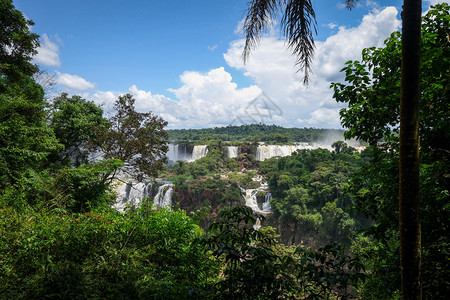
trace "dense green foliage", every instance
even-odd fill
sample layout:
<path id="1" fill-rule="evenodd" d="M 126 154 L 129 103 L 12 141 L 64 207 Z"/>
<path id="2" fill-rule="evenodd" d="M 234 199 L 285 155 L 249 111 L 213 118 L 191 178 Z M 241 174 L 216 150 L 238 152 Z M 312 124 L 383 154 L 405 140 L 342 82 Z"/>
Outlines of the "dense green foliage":
<path id="1" fill-rule="evenodd" d="M 271 204 L 275 214 L 269 219 L 273 222 L 283 224 L 293 224 L 292 234 L 290 236 L 291 240 L 284 240 L 285 242 L 298 243 L 302 240 L 306 245 L 322 244 L 327 241 L 348 242 L 352 232 L 361 226 L 361 219 L 355 215 L 350 215 L 347 211 L 350 201 L 348 196 L 343 192 L 343 188 L 347 185 L 350 178 L 366 162 L 365 153 L 361 154 L 345 144 L 339 142 L 334 144 L 335 148 L 334 153 L 324 149 L 310 150 L 301 150 L 289 157 L 267 160 L 261 163 L 260 171 L 268 178 L 269 185 L 273 198 Z"/>
<path id="2" fill-rule="evenodd" d="M 103 111 L 91 101 L 87 101 L 79 96 L 75 96 L 69 97 L 65 92 L 52 100 L 50 111 L 50 123 L 56 137 L 60 143 L 64 146 L 63 150 L 58 152 L 53 159 L 54 163 L 79 166 L 82 163 L 87 163 L 89 154 L 92 147 L 96 146 L 96 139 L 101 128 L 107 127 L 107 121 L 103 116 Z"/>
<path id="3" fill-rule="evenodd" d="M 47 156 L 54 150 L 61 148 L 52 131 L 47 125 L 45 121 L 46 114 L 44 110 L 46 104 L 43 97 L 44 93 L 43 88 L 33 81 L 32 75 L 37 71 L 37 67 L 31 64 L 32 55 L 35 54 L 35 49 L 39 44 L 37 35 L 30 32 L 28 26 L 32 25 L 32 21 L 27 21 L 21 12 L 16 10 L 10 1 L 0 1 L 0 56 L 0 202 L 3 198 L 1 194 L 5 193 L 17 197 L 24 193 L 26 188 L 25 182 L 44 169 Z"/>
<path id="4" fill-rule="evenodd" d="M 200 241 L 209 247 L 213 255 L 223 261 L 223 279 L 214 285 L 214 299 L 331 299 L 335 297 L 342 299 L 352 298 L 352 291 L 349 286 L 356 286 L 364 280 L 363 267 L 358 257 L 351 258 L 346 255 L 343 247 L 336 244 L 331 244 L 316 251 L 311 251 L 301 247 L 295 248 L 289 248 L 277 243 L 270 227 L 260 230 L 256 230 L 252 227 L 259 220 L 265 220 L 262 216 L 255 216 L 250 208 L 237 206 L 231 209 L 223 210 L 218 221 L 210 226 L 208 234 Z"/>
<path id="5" fill-rule="evenodd" d="M 373 257 L 369 263 L 373 272 L 362 295 L 374 295 L 378 298 L 389 298 L 398 293 L 399 286 L 398 233 L 398 125 L 400 70 L 400 33 L 393 33 L 382 48 L 372 48 L 363 50 L 363 61 L 348 62 L 344 70 L 348 84 L 333 84 L 336 100 L 350 104 L 348 108 L 341 111 L 343 125 L 349 128 L 347 136 L 356 137 L 375 145 L 380 138 L 386 142 L 373 149 L 371 162 L 356 175 L 348 189 L 354 208 L 374 219 L 374 225 L 365 234 L 373 238 L 368 247 L 360 250 L 371 253 Z M 450 167 L 450 96 L 449 92 L 450 72 L 450 43 L 448 39 L 450 24 L 450 5 L 442 4 L 431 10 L 423 17 L 421 59 L 421 107 L 419 129 L 421 154 L 420 161 L 421 195 L 422 259 L 422 281 L 424 298 L 444 298 L 450 293 L 449 248 L 448 220 L 450 219 L 449 200 L 450 181 L 448 179 Z M 386 285 L 386 277 L 391 278 Z"/>
<path id="6" fill-rule="evenodd" d="M 19 214 L 9 209 L 2 209 L 0 215 L 0 230 L 2 234 L 0 238 L 0 283 L 0 298 L 5 299 L 91 299 L 95 298 L 120 299 L 174 299 L 201 298 L 200 294 L 217 275 L 216 264 L 203 247 L 196 242 L 202 231 L 184 211 L 152 210 L 146 206 L 134 213 L 122 214 L 107 211 L 65 215 L 46 212 Z"/>
<path id="7" fill-rule="evenodd" d="M 276 125 L 254 124 L 249 125 L 233 126 L 211 128 L 199 129 L 178 129 L 168 130 L 169 140 L 176 142 L 183 142 L 205 140 L 239 141 L 243 142 L 247 141 L 252 142 L 265 142 L 271 144 L 287 144 L 295 142 L 315 142 L 331 138 L 335 138 L 339 139 L 343 136 L 343 131 L 334 129 L 301 128 L 284 128 Z"/>
<path id="8" fill-rule="evenodd" d="M 0 93 L 3 93 L 10 83 L 18 80 L 23 76 L 31 76 L 37 71 L 37 67 L 31 63 L 32 57 L 36 52 L 36 48 L 39 46 L 38 35 L 30 32 L 30 27 L 35 23 L 26 19 L 20 11 L 16 10 L 11 0 L 2 0 L 0 3 L 0 77 Z"/>

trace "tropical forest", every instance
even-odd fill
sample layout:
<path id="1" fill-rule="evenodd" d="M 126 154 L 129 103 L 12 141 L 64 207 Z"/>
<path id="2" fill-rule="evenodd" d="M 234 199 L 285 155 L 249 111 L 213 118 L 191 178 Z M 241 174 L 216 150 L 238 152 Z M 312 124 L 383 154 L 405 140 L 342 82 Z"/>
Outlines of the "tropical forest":
<path id="1" fill-rule="evenodd" d="M 168 121 L 152 112 L 139 110 L 134 95 L 125 92 L 116 98 L 111 113 L 84 96 L 66 92 L 51 94 L 46 75 L 32 60 L 39 46 L 39 36 L 32 31 L 34 23 L 15 7 L 12 0 L 0 0 L 0 299 L 448 299 L 450 292 L 450 7 L 447 3 L 436 5 L 420 17 L 420 49 L 417 90 L 420 94 L 415 135 L 418 139 L 416 173 L 405 167 L 410 154 L 403 136 L 408 123 L 403 115 L 414 106 L 401 101 L 407 93 L 403 87 L 405 64 L 402 33 L 397 31 L 386 37 L 383 47 L 364 48 L 361 60 L 352 60 L 341 66 L 346 81 L 331 83 L 330 90 L 335 101 L 343 105 L 340 114 L 342 129 L 284 127 L 263 122 L 196 129 L 166 129 Z M 305 10 L 307 23 L 300 26 L 302 30 L 311 22 L 308 1 L 250 1 L 246 26 L 250 44 L 243 51 L 249 56 L 264 25 L 255 17 L 287 5 L 286 11 Z M 308 82 L 312 68 L 301 43 L 291 45 Z M 299 32 L 287 26 L 297 39 L 308 42 L 309 31 Z M 417 268 L 405 260 L 410 257 L 416 260 Z M 413 194 L 416 206 L 405 201 Z M 410 220 L 416 220 L 417 227 L 408 227 Z M 407 238 L 412 234 L 415 245 Z M 350 6 L 358 1 L 346 1 Z"/>

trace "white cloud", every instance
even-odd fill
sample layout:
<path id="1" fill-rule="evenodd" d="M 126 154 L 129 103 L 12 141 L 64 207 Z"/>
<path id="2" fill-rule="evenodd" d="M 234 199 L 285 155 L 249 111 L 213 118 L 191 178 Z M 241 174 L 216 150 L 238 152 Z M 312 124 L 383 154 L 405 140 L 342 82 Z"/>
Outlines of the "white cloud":
<path id="1" fill-rule="evenodd" d="M 262 92 L 257 86 L 251 86 L 246 88 L 238 89 L 236 83 L 232 82 L 232 76 L 222 67 L 203 73 L 191 71 L 183 73 L 180 77 L 183 86 L 176 89 L 169 89 L 175 96 L 175 100 L 162 95 L 153 94 L 149 91 L 140 90 L 136 85 L 131 86 L 127 92 L 134 96 L 136 110 L 144 112 L 151 111 L 169 122 L 168 128 L 201 128 L 217 126 L 225 126 L 230 124 L 240 115 L 245 115 L 245 109 L 249 102 Z M 87 97 L 97 103 L 102 105 L 105 111 L 110 111 L 118 96 L 124 93 L 112 92 L 97 92 Z"/>
<path id="2" fill-rule="evenodd" d="M 80 91 L 90 90 L 95 88 L 95 83 L 92 83 L 77 75 L 73 75 L 65 73 L 56 72 L 57 76 L 56 83 L 65 87 L 73 90 Z"/>
<path id="3" fill-rule="evenodd" d="M 397 10 L 392 6 L 365 16 L 360 25 L 353 28 L 340 27 L 335 35 L 331 36 L 325 41 L 317 42 L 316 56 L 313 67 L 314 74 L 308 87 L 301 84 L 303 74 L 295 71 L 295 60 L 287 49 L 284 41 L 275 36 L 266 36 L 261 39 L 261 44 L 250 57 L 246 65 L 243 64 L 241 56 L 245 40 L 237 40 L 231 43 L 224 58 L 229 67 L 244 71 L 244 75 L 252 78 L 256 84 L 245 88 L 239 88 L 228 71 L 223 66 L 204 73 L 193 71 L 187 71 L 180 75 L 181 87 L 168 89 L 175 96 L 170 98 L 140 89 L 134 85 L 129 88 L 127 92 L 133 95 L 136 100 L 136 108 L 140 111 L 151 111 L 169 122 L 168 128 L 197 128 L 249 123 L 252 118 L 269 124 L 273 123 L 288 127 L 315 127 L 340 128 L 339 111 L 344 105 L 335 101 L 329 88 L 330 82 L 343 80 L 343 75 L 339 71 L 347 60 L 359 59 L 363 48 L 373 46 L 380 46 L 393 30 L 398 30 L 400 22 L 397 18 Z M 102 105 L 106 111 L 110 111 L 114 102 L 121 93 L 110 91 L 91 94 L 88 98 Z M 260 97 L 263 90 L 266 100 L 251 102 Z M 259 116 L 265 120 L 258 120 Z"/>
<path id="4" fill-rule="evenodd" d="M 233 42 L 224 57 L 229 66 L 243 70 L 244 74 L 253 78 L 257 84 L 283 111 L 282 117 L 277 120 L 278 124 L 285 126 L 295 126 L 340 127 L 338 112 L 344 105 L 336 103 L 332 96 L 332 92 L 329 87 L 331 82 L 343 81 L 344 76 L 339 72 L 346 61 L 351 60 L 361 59 L 361 52 L 363 48 L 374 46 L 382 46 L 384 40 L 401 25 L 397 17 L 398 11 L 393 7 L 389 7 L 380 11 L 376 11 L 365 16 L 359 26 L 352 28 L 340 27 L 337 33 L 324 41 L 315 43 L 317 47 L 313 67 L 313 73 L 310 85 L 306 87 L 301 84 L 303 73 L 297 73 L 294 67 L 295 61 L 291 54 L 286 48 L 285 42 L 275 37 L 265 37 L 261 39 L 261 43 L 251 56 L 248 62 L 244 65 L 241 58 L 244 40 L 240 40 Z"/>
<path id="5" fill-rule="evenodd" d="M 340 109 L 319 108 L 311 113 L 309 119 L 307 120 L 298 120 L 302 122 L 299 123 L 305 123 L 309 124 L 313 126 L 317 126 L 319 124 L 323 126 L 325 124 L 334 125 L 340 121 L 339 110 Z"/>
<path id="6" fill-rule="evenodd" d="M 366 6 L 369 7 L 370 7 L 374 9 L 378 9 L 380 6 L 376 1 L 370 0 L 366 0 Z"/>
<path id="7" fill-rule="evenodd" d="M 61 62 L 59 56 L 59 47 L 56 43 L 51 41 L 45 32 L 42 36 L 42 40 L 39 48 L 37 48 L 38 53 L 34 57 L 34 61 L 38 64 L 45 65 L 43 66 L 57 67 L 61 66 Z"/>
<path id="8" fill-rule="evenodd" d="M 350 28 L 340 27 L 338 32 L 334 35 L 330 36 L 326 41 L 317 43 L 316 58 L 314 65 L 314 70 L 317 77 L 325 78 L 330 81 L 337 80 L 343 76 L 338 72 L 346 61 L 360 59 L 362 49 L 368 47 L 375 46 L 379 47 L 383 45 L 384 40 L 394 31 L 400 27 L 400 21 L 396 18 L 399 11 L 394 7 L 387 7 L 381 11 L 364 16 L 362 22 L 358 27 Z"/>
<path id="9" fill-rule="evenodd" d="M 213 51 L 219 46 L 217 45 L 211 45 L 213 46 L 209 46 L 207 47 L 209 51 Z"/>
<path id="10" fill-rule="evenodd" d="M 325 25 L 327 27 L 331 29 L 333 29 L 337 27 L 338 25 L 334 23 L 329 23 Z"/>

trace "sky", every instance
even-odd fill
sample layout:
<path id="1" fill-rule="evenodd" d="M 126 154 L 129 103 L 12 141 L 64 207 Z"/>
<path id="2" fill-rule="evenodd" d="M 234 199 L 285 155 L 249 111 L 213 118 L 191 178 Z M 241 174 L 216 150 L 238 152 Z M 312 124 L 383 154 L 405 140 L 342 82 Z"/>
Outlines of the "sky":
<path id="1" fill-rule="evenodd" d="M 402 1 L 360 0 L 357 6 L 350 11 L 346 9 L 343 0 L 312 0 L 316 14 L 318 31 L 311 83 L 307 86 L 302 84 L 303 73 L 296 69 L 295 60 L 287 48 L 276 23 L 267 31 L 245 65 L 242 59 L 244 40 L 241 29 L 247 6 L 247 0 L 181 0 L 169 1 L 137 0 L 14 0 L 14 6 L 35 23 L 31 30 L 40 35 L 40 46 L 33 61 L 54 77 L 56 84 L 50 93 L 66 92 L 93 101 L 104 109 L 106 115 L 111 114 L 113 105 L 119 96 L 128 93 L 134 96 L 136 111 L 156 113 L 168 122 L 167 129 L 207 128 L 254 123 L 274 124 L 287 127 L 341 128 L 338 111 L 345 106 L 332 98 L 331 82 L 344 82 L 344 76 L 340 71 L 347 60 L 360 60 L 362 49 L 373 46 L 380 47 L 393 31 L 401 29 L 400 13 Z M 429 5 L 450 0 L 423 0 L 423 11 L 429 10 Z"/>

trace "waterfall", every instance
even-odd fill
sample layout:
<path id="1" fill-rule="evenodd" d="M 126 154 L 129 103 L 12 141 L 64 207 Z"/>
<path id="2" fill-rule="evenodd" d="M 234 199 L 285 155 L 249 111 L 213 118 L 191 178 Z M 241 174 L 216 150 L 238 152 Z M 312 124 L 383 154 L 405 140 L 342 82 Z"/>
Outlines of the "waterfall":
<path id="1" fill-rule="evenodd" d="M 173 144 L 169 143 L 168 146 L 168 151 L 166 155 L 168 161 L 172 161 L 175 162 L 180 160 L 179 157 L 179 145 L 177 144 Z"/>
<path id="2" fill-rule="evenodd" d="M 295 146 L 283 145 L 261 145 L 257 147 L 256 155 L 256 159 L 260 161 L 261 161 L 274 157 L 281 157 L 288 156 L 292 155 L 293 152 L 297 150 Z"/>
<path id="3" fill-rule="evenodd" d="M 168 151 L 166 154 L 168 161 L 172 161 L 174 163 L 178 161 L 192 162 L 205 156 L 208 152 L 208 145 L 202 145 L 194 146 L 193 149 L 189 147 L 190 149 L 186 146 L 181 146 L 177 144 L 169 143 L 168 146 Z M 189 150 L 192 149 L 192 152 Z"/>
<path id="4" fill-rule="evenodd" d="M 234 158 L 238 156 L 239 148 L 236 146 L 228 146 L 227 149 L 228 158 Z"/>
<path id="5" fill-rule="evenodd" d="M 288 156 L 292 155 L 295 151 L 303 149 L 317 149 L 321 148 L 326 149 L 332 151 L 331 145 L 319 144 L 302 143 L 298 143 L 293 145 L 258 145 L 256 152 L 256 159 L 260 161 L 265 161 L 263 160 L 269 159 L 273 157 L 281 157 Z"/>
<path id="6" fill-rule="evenodd" d="M 263 204 L 262 210 L 265 211 L 271 211 L 272 209 L 270 203 L 271 199 L 272 201 L 272 196 L 270 192 L 267 192 L 265 196 L 265 202 Z"/>
<path id="7" fill-rule="evenodd" d="M 152 182 L 134 182 L 130 181 L 119 186 L 117 192 L 119 201 L 112 206 L 120 212 L 124 212 L 126 207 L 135 207 L 139 205 L 145 199 L 152 194 Z"/>
<path id="8" fill-rule="evenodd" d="M 165 208 L 172 204 L 172 201 L 173 187 L 172 183 L 167 183 L 161 186 L 160 186 L 154 200 L 152 208 L 156 209 L 157 208 Z"/>
<path id="9" fill-rule="evenodd" d="M 241 189 L 245 194 L 244 199 L 245 197 L 245 205 L 251 208 L 255 213 L 263 215 L 267 215 L 271 213 L 272 211 L 270 204 L 270 200 L 272 199 L 271 193 L 269 192 L 268 191 L 265 195 L 265 200 L 261 208 L 258 204 L 257 197 L 257 193 L 263 189 L 266 189 L 265 184 L 263 184 L 260 188 L 256 189 L 248 189 L 246 190 L 241 188 Z M 261 227 L 261 223 L 260 219 L 257 219 L 256 224 L 252 225 L 255 230 L 259 230 Z"/>
<path id="10" fill-rule="evenodd" d="M 129 182 L 119 185 L 117 189 L 117 201 L 112 207 L 120 212 L 124 212 L 127 207 L 131 208 L 136 207 L 143 201 L 153 196 L 152 191 L 153 186 L 152 182 L 137 182 L 129 181 Z M 153 199 L 153 208 L 163 207 L 167 207 L 172 204 L 173 184 L 169 182 L 164 182 L 164 184 L 158 188 L 158 191 Z"/>
<path id="11" fill-rule="evenodd" d="M 257 201 L 256 195 L 258 191 L 255 189 L 246 189 L 248 190 L 243 190 L 245 193 L 245 197 L 244 195 L 245 201 L 245 205 L 251 208 L 252 208 L 253 211 L 257 213 L 261 211 L 260 210 L 258 206 Z"/>
<path id="12" fill-rule="evenodd" d="M 196 145 L 198 146 L 194 146 L 192 156 L 190 160 L 188 161 L 194 161 L 201 158 L 206 156 L 208 152 L 208 146 L 206 145 Z"/>
<path id="13" fill-rule="evenodd" d="M 245 189 L 241 188 L 245 201 L 245 205 L 251 208 L 256 213 L 266 215 L 271 213 L 272 209 L 270 203 L 272 196 L 270 192 L 267 192 L 268 188 L 267 182 L 262 182 L 263 178 L 259 175 L 256 175 L 252 180 L 260 183 L 260 187 L 256 189 Z M 265 198 L 263 203 L 258 204 L 257 196 L 258 192 L 265 192 Z"/>
<path id="14" fill-rule="evenodd" d="M 191 153 L 187 153 L 187 146 L 181 147 L 177 144 L 169 143 L 168 146 L 168 151 L 166 155 L 168 160 L 174 162 L 174 163 L 178 161 L 186 161 L 190 160 L 191 156 Z"/>

